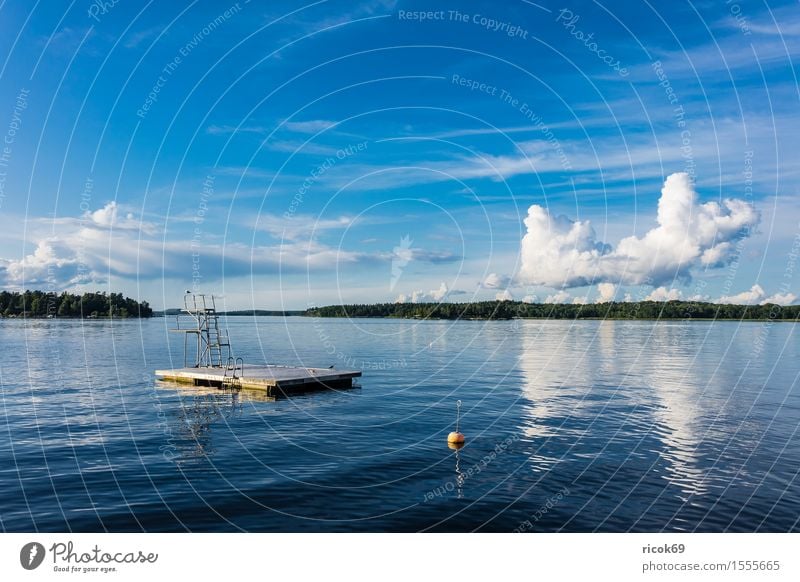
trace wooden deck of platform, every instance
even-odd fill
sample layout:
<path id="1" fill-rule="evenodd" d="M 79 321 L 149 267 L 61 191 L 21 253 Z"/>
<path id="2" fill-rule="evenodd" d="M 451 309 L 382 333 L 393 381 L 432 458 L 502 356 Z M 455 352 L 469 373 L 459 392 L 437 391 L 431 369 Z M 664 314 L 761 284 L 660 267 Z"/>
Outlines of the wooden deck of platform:
<path id="1" fill-rule="evenodd" d="M 267 365 L 262 366 L 244 366 L 244 371 L 237 369 L 235 378 L 232 370 L 221 367 L 183 368 L 168 370 L 155 370 L 156 378 L 204 386 L 238 387 L 265 391 L 270 397 L 328 388 L 347 388 L 352 386 L 353 379 L 362 375 L 360 370 L 342 370 L 327 368 L 313 368 Z"/>

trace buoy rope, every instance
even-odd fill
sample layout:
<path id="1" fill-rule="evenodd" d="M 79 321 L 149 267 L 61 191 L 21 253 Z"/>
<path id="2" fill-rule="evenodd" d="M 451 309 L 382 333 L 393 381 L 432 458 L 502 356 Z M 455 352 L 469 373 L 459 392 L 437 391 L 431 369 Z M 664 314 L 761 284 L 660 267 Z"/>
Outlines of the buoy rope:
<path id="1" fill-rule="evenodd" d="M 461 402 L 459 399 L 457 402 L 457 419 L 455 432 L 459 432 L 460 412 Z"/>

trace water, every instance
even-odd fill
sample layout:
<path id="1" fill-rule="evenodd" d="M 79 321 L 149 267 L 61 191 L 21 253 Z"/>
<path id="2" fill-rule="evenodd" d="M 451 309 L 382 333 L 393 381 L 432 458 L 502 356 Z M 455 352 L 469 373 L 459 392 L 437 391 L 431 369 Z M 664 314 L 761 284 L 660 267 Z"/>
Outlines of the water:
<path id="1" fill-rule="evenodd" d="M 445 322 L 242 317 L 228 322 L 235 349 L 246 361 L 364 368 L 359 388 L 270 401 L 255 393 L 156 384 L 152 370 L 182 365 L 182 338 L 167 332 L 171 319 L 139 321 L 0 321 L 2 408 L 0 423 L 0 523 L 4 531 L 746 531 L 800 531 L 800 393 L 800 344 L 794 323 L 565 321 Z M 461 425 L 468 444 L 458 451 L 447 448 L 446 435 L 453 427 L 457 399 L 463 401 Z"/>

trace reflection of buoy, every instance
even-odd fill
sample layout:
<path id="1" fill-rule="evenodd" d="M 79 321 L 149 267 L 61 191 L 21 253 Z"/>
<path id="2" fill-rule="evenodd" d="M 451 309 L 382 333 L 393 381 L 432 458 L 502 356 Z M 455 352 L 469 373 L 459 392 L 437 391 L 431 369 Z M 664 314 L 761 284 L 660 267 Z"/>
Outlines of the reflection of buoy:
<path id="1" fill-rule="evenodd" d="M 457 414 L 456 429 L 448 434 L 447 442 L 451 444 L 463 444 L 465 441 L 465 436 L 459 431 L 460 413 L 461 402 L 459 399 L 457 402 Z"/>

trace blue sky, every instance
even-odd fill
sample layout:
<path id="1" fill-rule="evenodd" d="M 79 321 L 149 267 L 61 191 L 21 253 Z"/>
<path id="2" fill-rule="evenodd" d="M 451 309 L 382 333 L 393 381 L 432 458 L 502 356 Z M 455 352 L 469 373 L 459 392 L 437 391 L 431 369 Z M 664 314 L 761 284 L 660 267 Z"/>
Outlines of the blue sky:
<path id="1" fill-rule="evenodd" d="M 740 302 L 795 301 L 800 224 L 797 55 L 800 51 L 800 8 L 792 2 L 603 3 L 366 1 L 132 3 L 75 1 L 62 9 L 19 1 L 0 4 L 0 218 L 0 278 L 5 288 L 118 290 L 160 306 L 177 305 L 185 288 L 225 295 L 226 307 L 303 308 L 310 304 L 510 298 L 543 301 L 691 297 Z"/>

